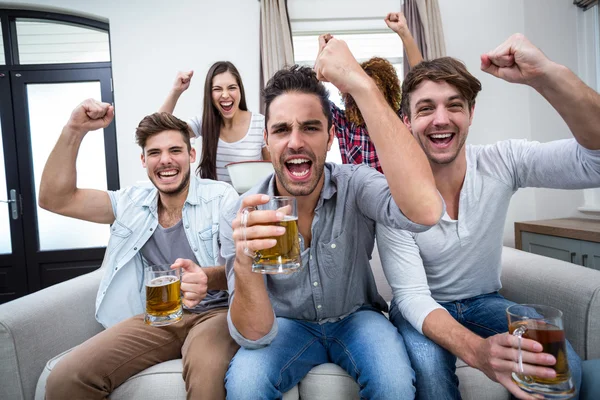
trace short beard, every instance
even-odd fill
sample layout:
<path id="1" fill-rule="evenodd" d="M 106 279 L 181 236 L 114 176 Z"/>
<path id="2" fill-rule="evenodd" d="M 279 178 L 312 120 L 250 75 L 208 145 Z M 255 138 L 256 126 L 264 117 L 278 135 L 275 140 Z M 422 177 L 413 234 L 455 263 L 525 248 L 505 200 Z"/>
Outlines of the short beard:
<path id="1" fill-rule="evenodd" d="M 316 164 L 313 166 L 314 172 L 313 179 L 309 182 L 309 186 L 298 186 L 288 181 L 285 175 L 285 171 L 282 169 L 286 168 L 285 163 L 281 169 L 276 169 L 277 178 L 287 192 L 292 196 L 306 196 L 312 194 L 322 177 L 324 172 L 324 160 L 317 160 Z"/>
<path id="2" fill-rule="evenodd" d="M 179 186 L 174 189 L 166 191 L 162 190 L 158 187 L 154 181 L 152 182 L 159 192 L 159 193 L 170 196 L 174 196 L 179 194 L 186 190 L 189 185 L 191 172 L 190 173 L 191 169 L 188 169 L 187 173 L 184 176 Z"/>

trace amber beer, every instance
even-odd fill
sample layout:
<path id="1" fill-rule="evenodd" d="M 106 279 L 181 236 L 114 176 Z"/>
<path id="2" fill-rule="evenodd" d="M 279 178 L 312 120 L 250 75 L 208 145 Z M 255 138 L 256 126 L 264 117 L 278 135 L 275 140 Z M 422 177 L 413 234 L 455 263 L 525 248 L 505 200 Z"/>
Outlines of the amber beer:
<path id="1" fill-rule="evenodd" d="M 272 196 L 268 202 L 255 208 L 261 210 L 276 210 L 284 215 L 284 219 L 276 223 L 270 223 L 267 225 L 277 225 L 286 228 L 284 235 L 273 237 L 276 241 L 276 246 L 258 251 L 257 250 L 252 267 L 253 272 L 268 274 L 287 274 L 299 270 L 302 264 L 301 261 L 300 246 L 298 228 L 297 202 L 295 197 L 287 196 Z"/>
<path id="2" fill-rule="evenodd" d="M 512 379 L 521 389 L 537 398 L 552 399 L 571 399 L 575 394 L 576 390 L 569 369 L 566 347 L 566 342 L 561 311 L 550 306 L 533 304 L 513 304 L 506 309 L 509 331 L 514 336 L 534 340 L 541 344 L 544 352 L 554 356 L 556 360 L 555 366 L 545 366 L 555 370 L 556 378 L 547 378 L 525 375 L 521 372 L 512 372 Z M 519 340 L 518 353 L 522 359 L 522 351 Z"/>
<path id="3" fill-rule="evenodd" d="M 257 256 L 253 264 L 253 270 L 257 272 L 268 273 L 274 273 L 291 272 L 299 268 L 301 264 L 300 250 L 298 230 L 298 222 L 297 217 L 285 217 L 283 221 L 271 225 L 283 226 L 286 230 L 285 235 L 273 237 L 277 242 L 274 247 L 257 252 Z"/>
<path id="4" fill-rule="evenodd" d="M 146 309 L 145 322 L 150 325 L 157 326 L 167 325 L 181 320 L 182 316 L 182 306 L 180 290 L 181 285 L 179 269 L 171 270 L 168 265 L 164 266 L 148 267 L 146 270 Z"/>
<path id="5" fill-rule="evenodd" d="M 514 323 L 509 326 L 509 333 L 512 333 L 520 327 L 524 327 L 526 330 L 521 337 L 539 342 L 543 347 L 543 352 L 553 355 L 556 360 L 556 365 L 547 367 L 555 369 L 556 374 L 556 378 L 543 378 L 532 376 L 531 379 L 537 383 L 546 384 L 557 384 L 567 381 L 570 377 L 569 368 L 567 358 L 564 330 L 554 325 L 537 320 L 527 320 Z"/>

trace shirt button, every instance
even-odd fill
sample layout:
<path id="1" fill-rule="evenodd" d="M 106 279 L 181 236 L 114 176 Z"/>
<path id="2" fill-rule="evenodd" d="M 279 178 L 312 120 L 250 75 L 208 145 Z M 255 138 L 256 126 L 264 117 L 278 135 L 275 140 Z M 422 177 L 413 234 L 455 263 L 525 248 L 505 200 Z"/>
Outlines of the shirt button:
<path id="1" fill-rule="evenodd" d="M 197 248 L 194 248 L 193 251 L 196 252 L 197 252 Z"/>
<path id="2" fill-rule="evenodd" d="M 148 229 L 151 231 L 153 231 L 153 228 Z"/>
<path id="3" fill-rule="evenodd" d="M 118 267 L 115 267 L 115 271 L 117 271 Z"/>
<path id="4" fill-rule="evenodd" d="M 185 229 L 189 229 L 189 225 L 185 225 Z"/>
<path id="5" fill-rule="evenodd" d="M 316 280 L 313 284 L 313 286 L 317 287 L 319 285 L 317 281 Z"/>
<path id="6" fill-rule="evenodd" d="M 323 306 L 319 304 L 318 306 L 317 304 L 317 309 L 321 309 L 322 307 Z"/>
<path id="7" fill-rule="evenodd" d="M 114 232 L 116 229 L 116 227 L 113 226 L 112 229 Z"/>
<path id="8" fill-rule="evenodd" d="M 136 247 L 134 247 L 134 251 L 135 251 L 139 248 Z"/>
<path id="9" fill-rule="evenodd" d="M 331 243 L 331 248 L 334 249 L 336 248 L 336 244 L 334 242 L 332 245 Z"/>

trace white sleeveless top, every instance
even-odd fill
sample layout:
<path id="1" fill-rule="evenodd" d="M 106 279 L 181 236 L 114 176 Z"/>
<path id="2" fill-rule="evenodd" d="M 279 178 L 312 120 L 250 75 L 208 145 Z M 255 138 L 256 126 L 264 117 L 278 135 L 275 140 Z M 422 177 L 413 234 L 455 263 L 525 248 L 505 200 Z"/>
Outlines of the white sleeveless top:
<path id="1" fill-rule="evenodd" d="M 262 160 L 262 148 L 266 145 L 264 141 L 263 134 L 265 119 L 263 115 L 256 113 L 252 113 L 248 131 L 244 137 L 236 142 L 230 143 L 224 141 L 219 138 L 217 150 L 216 162 L 217 180 L 226 182 L 231 184 L 231 180 L 225 165 L 234 162 L 253 160 Z M 202 123 L 201 114 L 187 121 L 197 138 L 202 136 L 201 127 L 202 129 Z M 201 140 L 197 149 L 199 155 L 201 158 Z"/>

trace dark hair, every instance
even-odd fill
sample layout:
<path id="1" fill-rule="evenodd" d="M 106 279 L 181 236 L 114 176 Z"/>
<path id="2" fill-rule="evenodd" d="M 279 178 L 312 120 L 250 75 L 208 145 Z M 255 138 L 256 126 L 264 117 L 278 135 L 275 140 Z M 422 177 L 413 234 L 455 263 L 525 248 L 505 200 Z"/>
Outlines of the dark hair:
<path id="1" fill-rule="evenodd" d="M 361 64 L 362 69 L 371 77 L 384 97 L 386 101 L 395 112 L 399 111 L 401 98 L 401 92 L 399 80 L 397 73 L 393 65 L 386 59 L 378 57 L 374 57 Z M 348 94 L 341 94 L 345 104 L 345 110 L 346 118 L 352 123 L 359 126 L 364 124 L 364 120 L 360 111 L 353 98 Z"/>
<path id="2" fill-rule="evenodd" d="M 481 88 L 481 82 L 469 72 L 463 62 L 451 57 L 443 57 L 428 61 L 423 61 L 411 69 L 404 80 L 402 87 L 402 95 L 401 108 L 402 114 L 410 118 L 410 96 L 420 83 L 426 80 L 437 82 L 443 81 L 455 87 L 464 99 L 468 102 L 469 110 L 474 106 L 476 97 Z"/>
<path id="3" fill-rule="evenodd" d="M 153 136 L 168 130 L 173 130 L 178 131 L 182 134 L 189 153 L 191 149 L 190 136 L 190 129 L 187 123 L 181 120 L 169 113 L 163 112 L 157 112 L 143 118 L 136 129 L 135 135 L 136 143 L 144 150 L 148 139 Z"/>
<path id="4" fill-rule="evenodd" d="M 265 102 L 265 127 L 269 119 L 270 105 L 278 96 L 291 92 L 295 92 L 307 94 L 312 94 L 318 97 L 322 106 L 323 113 L 327 118 L 328 123 L 327 128 L 328 132 L 332 125 L 332 118 L 329 100 L 329 92 L 321 82 L 319 82 L 313 69 L 307 66 L 294 65 L 290 67 L 286 67 L 276 72 L 274 76 L 269 81 L 261 93 Z"/>
<path id="5" fill-rule="evenodd" d="M 223 120 L 221 115 L 213 103 L 212 98 L 212 92 L 213 78 L 218 75 L 229 71 L 235 78 L 240 90 L 240 95 L 239 110 L 247 111 L 244 87 L 241 77 L 237 69 L 231 62 L 225 61 L 218 61 L 211 66 L 206 76 L 204 90 L 204 100 L 202 122 L 202 158 L 195 172 L 203 178 L 217 180 L 216 165 L 216 157 L 219 137 Z"/>

